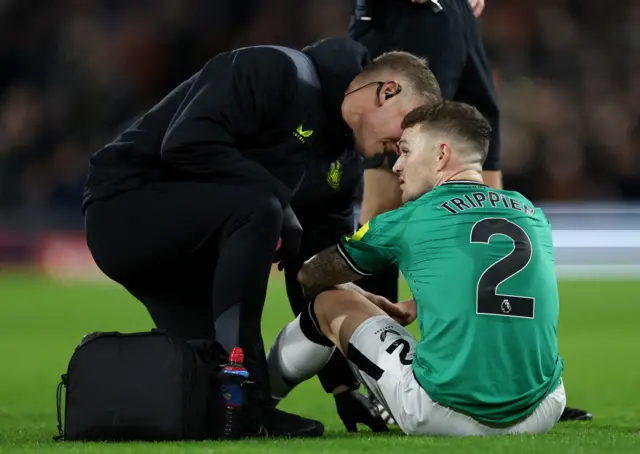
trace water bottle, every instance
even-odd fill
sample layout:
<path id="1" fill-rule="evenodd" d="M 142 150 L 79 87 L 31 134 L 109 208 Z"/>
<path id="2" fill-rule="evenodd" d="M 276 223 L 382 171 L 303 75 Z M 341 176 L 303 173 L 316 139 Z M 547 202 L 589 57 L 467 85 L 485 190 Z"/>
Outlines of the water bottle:
<path id="1" fill-rule="evenodd" d="M 243 385 L 249 375 L 247 369 L 243 366 L 244 356 L 242 348 L 234 347 L 229 357 L 229 362 L 221 371 L 221 381 L 223 409 L 223 428 L 221 438 L 224 440 L 240 439 L 243 427 L 242 414 L 244 399 Z"/>

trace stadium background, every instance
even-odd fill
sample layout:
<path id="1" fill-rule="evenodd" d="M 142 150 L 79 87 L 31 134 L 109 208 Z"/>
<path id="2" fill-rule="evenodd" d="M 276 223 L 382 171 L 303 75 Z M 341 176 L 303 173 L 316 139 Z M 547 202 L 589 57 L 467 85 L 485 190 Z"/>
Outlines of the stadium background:
<path id="1" fill-rule="evenodd" d="M 0 452 L 5 439 L 16 449 L 47 439 L 55 427 L 53 395 L 58 378 L 81 335 L 91 330 L 132 330 L 148 326 L 145 312 L 120 289 L 105 285 L 84 245 L 80 204 L 88 156 L 111 138 L 116 130 L 202 66 L 210 56 L 233 47 L 261 43 L 280 44 L 299 48 L 320 37 L 346 34 L 351 2 L 343 0 L 50 0 L 0 1 L 0 365 L 0 433 Z M 616 421 L 640 380 L 639 371 L 624 366 L 625 359 L 637 355 L 632 345 L 640 343 L 635 323 L 640 315 L 637 300 L 640 247 L 640 3 L 636 1 L 556 0 L 488 0 L 480 24 L 499 90 L 503 124 L 502 157 L 505 187 L 519 191 L 546 209 L 554 228 L 562 298 L 561 347 L 566 352 L 572 405 L 585 406 L 602 419 L 631 427 L 640 427 L 639 401 Z M 290 315 L 280 288 L 271 288 L 269 308 L 279 304 L 279 319 L 268 315 L 267 341 Z M 594 390 L 610 384 L 610 375 L 593 376 L 594 361 L 606 362 L 620 389 L 596 400 Z M 334 430 L 339 428 L 327 398 L 317 405 L 333 418 Z M 621 360 L 620 370 L 610 365 L 611 355 Z M 585 450 L 594 443 L 585 437 Z M 603 276 L 614 282 L 599 283 Z"/>
<path id="2" fill-rule="evenodd" d="M 149 0 L 132 2 L 123 0 L 59 0 L 48 2 L 23 0 L 0 2 L 0 262 L 22 263 L 36 259 L 43 245 L 58 259 L 81 256 L 81 244 L 54 241 L 53 231 L 82 231 L 82 219 L 79 208 L 88 156 L 113 136 L 114 131 L 201 67 L 210 56 L 230 48 L 258 43 L 282 44 L 299 48 L 320 37 L 346 34 L 350 2 L 343 0 L 277 0 L 259 1 Z M 480 23 L 499 89 L 503 117 L 502 158 L 505 186 L 522 192 L 535 202 L 564 202 L 569 214 L 587 202 L 632 202 L 640 196 L 640 3 L 628 1 L 606 2 L 570 0 L 490 0 Z M 624 220 L 639 226 L 633 206 L 621 209 L 628 214 L 616 216 L 612 207 L 581 207 L 594 213 L 589 229 L 605 230 Z M 565 215 L 562 229 L 586 228 L 580 219 L 572 227 L 570 215 Z M 640 241 L 635 235 L 629 234 L 633 245 Z M 600 216 L 607 226 L 599 228 Z M 598 216 L 603 209 L 610 214 Z"/>

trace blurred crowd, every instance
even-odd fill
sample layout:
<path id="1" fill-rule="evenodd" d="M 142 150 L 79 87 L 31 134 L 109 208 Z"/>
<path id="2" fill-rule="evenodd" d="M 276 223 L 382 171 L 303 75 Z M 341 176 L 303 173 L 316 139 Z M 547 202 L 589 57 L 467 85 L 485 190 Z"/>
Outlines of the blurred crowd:
<path id="1" fill-rule="evenodd" d="M 257 43 L 279 44 L 300 48 L 317 38 L 346 34 L 352 1 L 346 0 L 121 0 L 0 0 L 0 207 L 59 207 L 79 210 L 88 157 L 113 136 L 116 130 L 202 66 L 210 56 L 235 47 Z M 480 24 L 495 75 L 503 114 L 502 160 L 506 186 L 521 191 L 532 200 L 640 199 L 640 2 L 625 0 L 610 2 L 574 0 L 488 0 Z"/>

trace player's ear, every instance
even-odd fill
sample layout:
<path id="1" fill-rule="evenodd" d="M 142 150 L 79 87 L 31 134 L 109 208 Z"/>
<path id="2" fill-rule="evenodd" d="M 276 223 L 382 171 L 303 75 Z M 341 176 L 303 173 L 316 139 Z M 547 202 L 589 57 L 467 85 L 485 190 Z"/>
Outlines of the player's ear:
<path id="1" fill-rule="evenodd" d="M 441 143 L 438 148 L 438 159 L 437 170 L 440 171 L 445 168 L 448 164 L 451 158 L 452 150 L 449 145 L 445 143 Z"/>

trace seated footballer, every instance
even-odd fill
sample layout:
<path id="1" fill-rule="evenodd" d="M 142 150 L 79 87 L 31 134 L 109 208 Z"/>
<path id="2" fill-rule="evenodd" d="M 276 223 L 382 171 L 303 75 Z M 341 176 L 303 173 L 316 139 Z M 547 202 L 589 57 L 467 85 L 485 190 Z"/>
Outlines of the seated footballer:
<path id="1" fill-rule="evenodd" d="M 567 402 L 562 380 L 563 362 L 558 352 L 557 330 L 559 303 L 550 224 L 542 212 L 518 192 L 494 190 L 482 183 L 482 165 L 488 149 L 490 126 L 475 108 L 455 101 L 417 108 L 404 118 L 399 160 L 393 168 L 400 181 L 404 206 L 376 217 L 351 236 L 308 260 L 297 277 L 309 297 L 315 297 L 299 317 L 284 327 L 267 355 L 274 399 L 283 399 L 296 384 L 313 376 L 326 364 L 336 346 L 348 359 L 360 382 L 383 404 L 406 434 L 456 436 L 546 433 L 557 423 Z M 408 282 L 414 298 L 395 305 L 381 297 L 368 293 L 349 283 L 393 264 L 397 264 Z M 418 342 L 404 327 L 417 318 L 421 337 Z"/>

